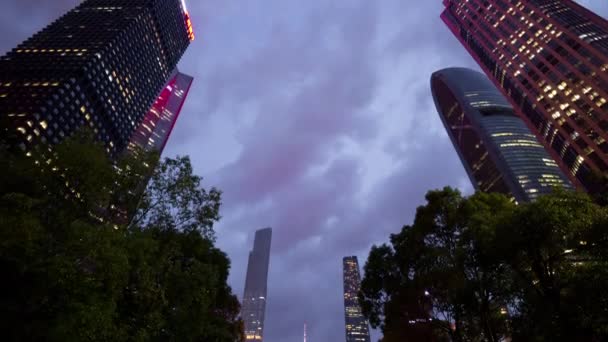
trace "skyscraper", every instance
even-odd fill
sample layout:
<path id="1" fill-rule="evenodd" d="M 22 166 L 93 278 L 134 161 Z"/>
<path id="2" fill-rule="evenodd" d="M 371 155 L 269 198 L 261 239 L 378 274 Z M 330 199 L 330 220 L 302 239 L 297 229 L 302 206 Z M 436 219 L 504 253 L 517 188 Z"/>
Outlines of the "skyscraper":
<path id="1" fill-rule="evenodd" d="M 267 283 L 270 255 L 272 232 L 272 228 L 266 228 L 256 231 L 253 250 L 249 254 L 247 273 L 244 293 L 242 303 L 242 318 L 244 322 L 244 328 L 246 341 L 263 341 L 265 311 L 267 294 Z"/>
<path id="2" fill-rule="evenodd" d="M 449 68 L 435 72 L 431 78 L 431 87 L 437 109 L 450 138 L 476 190 L 487 192 L 500 192 L 511 196 L 520 202 L 534 200 L 538 195 L 550 193 L 554 187 L 562 187 L 570 189 L 571 185 L 556 163 L 522 120 L 514 112 L 512 107 L 486 76 L 481 73 L 466 68 Z"/>
<path id="3" fill-rule="evenodd" d="M 194 37 L 189 16 L 183 0 L 85 0 L 75 8 L 0 58 L 0 139 L 12 146 L 27 150 L 35 144 L 56 144 L 82 127 L 89 127 L 112 156 L 122 151 L 169 79 L 179 60 Z"/>
<path id="4" fill-rule="evenodd" d="M 608 173 L 608 22 L 572 0 L 444 0 L 445 10 L 442 15 L 442 19 L 506 97 L 535 134 L 574 183 L 589 190 L 594 189 L 593 173 Z"/>
<path id="5" fill-rule="evenodd" d="M 360 290 L 361 280 L 358 261 L 356 256 L 343 257 L 344 300 L 345 312 L 345 320 L 346 342 L 370 342 L 369 324 L 363 315 L 358 299 L 358 294 Z"/>
<path id="6" fill-rule="evenodd" d="M 156 100 L 131 136 L 129 143 L 125 152 L 134 155 L 141 151 L 148 152 L 154 151 L 161 155 L 180 113 L 193 80 L 193 78 L 180 72 L 175 70 L 167 83 L 158 96 Z M 125 224 L 131 220 L 138 206 L 128 206 L 117 203 L 114 205 L 115 209 L 110 215 L 111 220 L 117 224 Z M 140 198 L 144 193 L 149 181 L 153 174 L 156 165 L 150 165 L 144 162 L 147 169 L 147 173 L 141 175 L 141 182 L 131 190 L 133 197 Z"/>
<path id="7" fill-rule="evenodd" d="M 138 147 L 144 150 L 153 150 L 162 153 L 180 113 L 193 80 L 193 78 L 176 70 L 138 127 L 133 134 L 131 138 L 128 146 L 130 150 Z"/>

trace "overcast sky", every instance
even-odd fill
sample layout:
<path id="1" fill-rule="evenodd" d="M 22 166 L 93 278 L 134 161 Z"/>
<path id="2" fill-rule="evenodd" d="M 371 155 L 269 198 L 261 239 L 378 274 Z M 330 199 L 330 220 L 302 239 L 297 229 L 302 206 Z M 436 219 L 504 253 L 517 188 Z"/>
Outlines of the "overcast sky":
<path id="1" fill-rule="evenodd" d="M 219 245 L 233 260 L 230 281 L 236 294 L 242 296 L 247 260 L 255 229 L 272 226 L 273 235 L 265 332 L 265 342 L 302 341 L 303 322 L 308 321 L 309 342 L 344 341 L 341 257 L 356 254 L 363 265 L 371 245 L 386 242 L 389 235 L 412 221 L 416 206 L 422 204 L 427 190 L 450 185 L 470 194 L 471 186 L 435 110 L 430 93 L 429 78 L 432 72 L 452 65 L 478 68 L 439 19 L 443 1 L 437 0 L 187 0 L 197 37 L 180 63 L 180 70 L 195 77 L 192 89 L 165 152 L 165 156 L 190 155 L 196 172 L 205 178 L 205 187 L 216 186 L 224 191 L 221 223 L 216 226 Z M 3 0 L 0 9 L 0 52 L 4 53 L 78 3 L 74 0 Z M 608 16 L 607 0 L 580 1 L 604 16 Z"/>

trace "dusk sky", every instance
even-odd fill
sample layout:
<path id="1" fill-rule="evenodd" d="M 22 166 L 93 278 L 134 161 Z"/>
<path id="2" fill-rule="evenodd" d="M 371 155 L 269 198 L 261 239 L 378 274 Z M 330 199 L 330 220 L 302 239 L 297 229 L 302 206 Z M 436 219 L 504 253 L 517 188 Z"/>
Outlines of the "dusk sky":
<path id="1" fill-rule="evenodd" d="M 423 203 L 426 191 L 449 185 L 471 194 L 472 188 L 434 108 L 428 81 L 432 72 L 449 66 L 478 67 L 438 17 L 443 9 L 442 0 L 188 0 L 188 5 L 197 37 L 180 63 L 180 70 L 195 77 L 192 89 L 165 152 L 165 156 L 190 155 L 197 174 L 203 176 L 205 188 L 215 186 L 224 191 L 221 222 L 215 226 L 219 245 L 232 259 L 230 283 L 238 297 L 242 296 L 248 255 L 256 228 L 273 227 L 273 236 L 264 342 L 302 341 L 303 322 L 308 321 L 309 342 L 333 342 L 345 340 L 342 292 L 342 256 L 358 255 L 362 268 L 371 245 L 386 242 L 390 234 L 411 223 L 417 206 Z M 74 6 L 78 0 L 3 0 L 0 9 L 0 52 L 6 52 Z M 589 0 L 580 2 L 608 18 L 608 0 Z"/>

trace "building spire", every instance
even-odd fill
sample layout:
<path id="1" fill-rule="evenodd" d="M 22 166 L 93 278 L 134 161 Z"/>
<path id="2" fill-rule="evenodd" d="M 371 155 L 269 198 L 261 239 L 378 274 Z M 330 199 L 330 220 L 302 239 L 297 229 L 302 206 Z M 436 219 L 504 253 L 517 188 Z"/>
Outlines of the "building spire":
<path id="1" fill-rule="evenodd" d="M 306 342 L 307 342 L 307 325 L 305 321 L 304 324 L 304 336 L 303 341 Z"/>

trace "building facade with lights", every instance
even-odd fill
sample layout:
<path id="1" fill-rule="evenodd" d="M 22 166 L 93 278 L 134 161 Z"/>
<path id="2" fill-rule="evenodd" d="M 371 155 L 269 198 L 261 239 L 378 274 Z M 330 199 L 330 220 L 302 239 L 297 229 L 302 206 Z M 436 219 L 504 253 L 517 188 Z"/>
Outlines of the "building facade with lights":
<path id="1" fill-rule="evenodd" d="M 117 155 L 125 149 L 175 70 L 178 62 L 194 37 L 190 17 L 182 0 L 85 0 L 79 5 L 0 58 L 0 138 L 9 145 L 26 151 L 36 144 L 57 144 L 83 127 L 89 127 L 99 141 L 103 142 L 110 155 Z"/>
<path id="2" fill-rule="evenodd" d="M 267 283 L 269 266 L 272 235 L 272 228 L 266 228 L 256 231 L 254 241 L 254 246 L 249 255 L 245 287 L 242 303 L 242 309 L 241 314 L 244 324 L 245 341 L 263 341 L 265 313 L 267 294 Z"/>
<path id="3" fill-rule="evenodd" d="M 160 156 L 163 152 L 181 112 L 190 88 L 193 81 L 192 77 L 180 72 L 176 69 L 172 74 L 169 80 L 158 96 L 154 103 L 151 107 L 130 138 L 127 148 L 123 153 L 135 156 L 142 152 L 155 152 Z M 136 206 L 116 205 L 116 209 L 111 215 L 112 221 L 118 224 L 127 224 L 133 217 L 137 208 Z M 148 172 L 142 176 L 141 181 L 138 186 L 131 190 L 134 197 L 139 198 L 144 194 L 155 167 L 145 162 L 144 163 Z"/>
<path id="4" fill-rule="evenodd" d="M 445 9 L 441 18 L 509 101 L 537 137 L 547 148 L 562 169 L 576 186 L 591 191 L 595 188 L 595 175 L 607 174 L 608 168 L 608 22 L 575 2 L 571 0 L 444 0 Z"/>
<path id="5" fill-rule="evenodd" d="M 343 270 L 344 292 L 345 322 L 346 342 L 370 342 L 369 324 L 363 315 L 358 298 L 358 294 L 360 290 L 361 283 L 361 279 L 358 261 L 356 256 L 343 257 Z"/>
<path id="6" fill-rule="evenodd" d="M 128 145 L 128 150 L 133 151 L 139 148 L 145 151 L 155 151 L 162 153 L 181 111 L 194 78 L 175 70 L 169 81 L 165 86 L 148 112 L 133 134 Z"/>
<path id="7" fill-rule="evenodd" d="M 556 187 L 572 189 L 570 182 L 560 169 L 555 161 L 538 141 L 521 118 L 515 114 L 511 105 L 483 73 L 464 68 L 449 68 L 435 72 L 431 78 L 431 87 L 434 100 L 441 119 L 470 179 L 477 191 L 505 193 L 519 202 L 531 201 L 540 195 L 549 193 Z"/>

